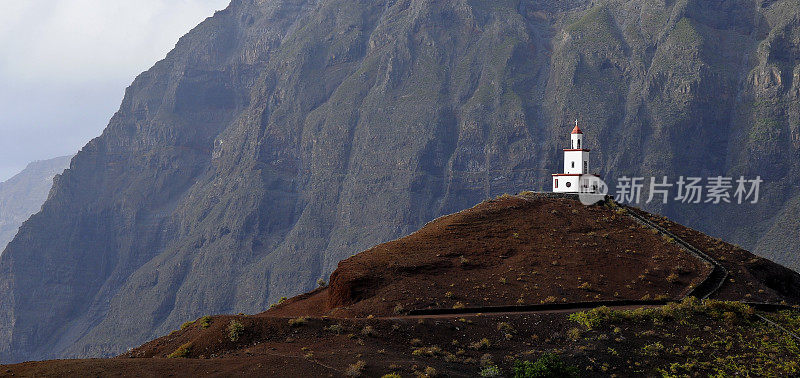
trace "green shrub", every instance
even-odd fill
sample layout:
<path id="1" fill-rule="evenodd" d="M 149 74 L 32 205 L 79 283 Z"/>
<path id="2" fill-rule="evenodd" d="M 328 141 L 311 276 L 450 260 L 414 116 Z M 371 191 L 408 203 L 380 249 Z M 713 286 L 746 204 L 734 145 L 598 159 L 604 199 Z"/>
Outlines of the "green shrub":
<path id="1" fill-rule="evenodd" d="M 603 306 L 587 311 L 577 312 L 569 315 L 569 319 L 578 323 L 584 326 L 588 329 L 594 328 L 600 325 L 604 321 L 608 321 L 614 313 L 611 309 L 605 306 Z"/>
<path id="2" fill-rule="evenodd" d="M 606 324 L 622 321 L 662 321 L 668 319 L 682 319 L 699 314 L 703 314 L 719 320 L 733 321 L 740 318 L 749 320 L 754 314 L 754 308 L 739 302 L 707 299 L 702 301 L 694 297 L 688 297 L 682 301 L 670 303 L 656 308 L 640 308 L 632 310 L 613 310 L 603 306 L 587 311 L 574 313 L 569 316 L 570 320 L 577 322 L 590 329 Z"/>
<path id="3" fill-rule="evenodd" d="M 486 338 L 484 338 L 479 341 L 470 344 L 469 347 L 470 348 L 475 350 L 488 349 L 491 345 L 490 341 Z"/>
<path id="4" fill-rule="evenodd" d="M 166 357 L 169 358 L 187 358 L 190 353 L 193 346 L 194 345 L 190 342 L 182 345 Z"/>
<path id="5" fill-rule="evenodd" d="M 642 349 L 642 354 L 648 356 L 656 356 L 660 354 L 665 348 L 663 344 L 660 342 L 654 342 L 656 343 L 645 345 Z"/>
<path id="6" fill-rule="evenodd" d="M 512 326 L 509 323 L 505 322 L 501 322 L 497 324 L 497 330 L 502 332 L 505 333 L 514 333 L 516 332 Z"/>
<path id="7" fill-rule="evenodd" d="M 189 327 L 195 323 L 195 321 L 188 321 L 184 323 L 183 323 L 180 328 L 181 330 L 185 329 Z"/>
<path id="8" fill-rule="evenodd" d="M 497 366 L 491 365 L 483 368 L 479 373 L 480 377 L 486 377 L 491 378 L 498 377 L 502 377 L 502 372 Z"/>
<path id="9" fill-rule="evenodd" d="M 676 283 L 679 281 L 679 277 L 677 273 L 673 272 L 667 276 L 666 280 L 670 283 Z"/>
<path id="10" fill-rule="evenodd" d="M 555 354 L 548 353 L 541 356 L 536 362 L 524 361 L 516 361 L 514 367 L 514 378 L 538 378 L 561 377 L 579 377 L 578 369 L 574 366 L 566 364 Z"/>
<path id="11" fill-rule="evenodd" d="M 210 327 L 213 321 L 213 318 L 210 316 L 203 316 L 198 320 L 200 324 L 201 327 L 205 329 L 206 328 Z"/>
<path id="12" fill-rule="evenodd" d="M 289 325 L 294 327 L 303 325 L 307 322 L 307 318 L 302 316 L 300 317 L 294 318 L 289 320 L 288 323 Z"/>
<path id="13" fill-rule="evenodd" d="M 581 337 L 581 330 L 577 328 L 571 328 L 571 329 L 567 331 L 567 335 L 570 340 L 575 341 L 579 340 Z"/>
<path id="14" fill-rule="evenodd" d="M 431 346 L 427 347 L 423 347 L 417 348 L 412 352 L 412 355 L 417 357 L 426 356 L 434 356 L 442 354 L 442 350 L 440 347 L 436 346 Z"/>
<path id="15" fill-rule="evenodd" d="M 358 360 L 355 364 L 349 365 L 349 366 L 345 372 L 345 375 L 349 377 L 358 377 L 362 375 L 364 370 L 366 366 L 366 362 L 362 360 Z"/>
<path id="16" fill-rule="evenodd" d="M 236 342 L 244 332 L 244 325 L 236 320 L 232 320 L 229 324 L 228 329 L 228 333 L 230 341 Z"/>
<path id="17" fill-rule="evenodd" d="M 284 303 L 284 302 L 288 300 L 288 298 L 286 297 L 281 297 L 277 303 L 274 303 L 270 305 L 270 309 L 275 307 L 279 305 Z"/>
<path id="18" fill-rule="evenodd" d="M 333 324 L 329 326 L 324 328 L 324 330 L 334 333 L 338 334 L 337 335 L 342 333 L 343 331 L 343 327 L 339 324 Z"/>
<path id="19" fill-rule="evenodd" d="M 376 336 L 376 334 L 373 326 L 366 326 L 362 329 L 361 333 L 363 336 L 372 337 Z"/>

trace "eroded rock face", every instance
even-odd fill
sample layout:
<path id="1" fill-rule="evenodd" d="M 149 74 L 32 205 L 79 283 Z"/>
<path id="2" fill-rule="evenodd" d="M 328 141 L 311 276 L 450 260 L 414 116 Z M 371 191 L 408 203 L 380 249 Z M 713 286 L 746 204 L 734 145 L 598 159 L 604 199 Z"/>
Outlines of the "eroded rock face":
<path id="1" fill-rule="evenodd" d="M 21 224 L 40 209 L 51 189 L 53 177 L 68 167 L 72 156 L 66 156 L 57 158 L 30 163 L 23 171 L 0 184 L 0 255 L 8 242 L 13 238 Z"/>
<path id="2" fill-rule="evenodd" d="M 549 174 L 559 169 L 565 133 L 576 116 L 585 121 L 594 167 L 605 175 L 762 175 L 764 207 L 655 207 L 674 219 L 748 246 L 756 245 L 790 197 L 798 196 L 798 149 L 791 136 L 800 123 L 795 85 L 799 7 L 793 2 L 634 1 L 592 6 L 590 1 L 358 0 L 237 0 L 182 38 L 170 54 L 136 79 L 103 134 L 83 148 L 65 173 L 58 177 L 48 202 L 21 229 L 0 260 L 0 361 L 70 356 L 100 356 L 118 353 L 177 327 L 183 321 L 212 313 L 259 312 L 281 297 L 303 292 L 334 269 L 338 261 L 370 246 L 409 233 L 439 215 L 467 208 L 490 196 L 527 189 L 549 189 Z M 780 262 L 798 267 L 791 254 L 775 254 Z"/>

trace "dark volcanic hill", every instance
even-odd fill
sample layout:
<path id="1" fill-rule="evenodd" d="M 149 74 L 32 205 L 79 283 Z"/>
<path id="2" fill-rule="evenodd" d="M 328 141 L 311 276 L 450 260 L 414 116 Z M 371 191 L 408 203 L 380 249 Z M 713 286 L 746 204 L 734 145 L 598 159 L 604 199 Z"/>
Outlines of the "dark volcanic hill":
<path id="1" fill-rule="evenodd" d="M 567 123 L 581 117 L 595 168 L 609 178 L 625 175 L 761 175 L 765 181 L 759 206 L 700 206 L 656 208 L 674 219 L 748 247 L 797 269 L 796 216 L 800 148 L 798 100 L 800 93 L 800 8 L 795 1 L 660 1 L 296 0 L 237 0 L 181 38 L 173 51 L 134 81 L 102 135 L 86 145 L 56 182 L 43 210 L 23 225 L 0 259 L 0 361 L 69 356 L 101 356 L 119 353 L 205 313 L 259 312 L 281 297 L 306 291 L 354 252 L 409 233 L 439 215 L 455 212 L 496 194 L 549 187 L 549 173 L 558 171 Z"/>
<path id="2" fill-rule="evenodd" d="M 548 353 L 554 353 L 585 376 L 720 375 L 788 376 L 799 371 L 800 351 L 790 333 L 800 331 L 800 307 L 765 312 L 740 302 L 800 304 L 800 274 L 666 219 L 609 202 L 591 208 L 569 199 L 526 194 L 488 200 L 470 209 L 435 220 L 409 236 L 373 247 L 339 263 L 328 286 L 288 300 L 258 315 L 208 316 L 183 324 L 179 329 L 112 359 L 47 361 L 0 367 L 0 374 L 23 376 L 166 376 L 382 376 L 393 371 L 403 376 L 474 377 L 489 366 L 510 374 L 515 361 L 533 361 Z M 712 271 L 712 264 L 720 264 L 729 275 L 717 278 Z M 654 299 L 676 301 L 661 307 L 640 300 Z M 587 311 L 590 301 L 604 301 L 608 306 Z M 707 280 L 717 281 L 710 291 L 698 292 Z M 693 255 L 684 243 L 699 249 L 705 256 Z M 643 224 L 636 213 L 661 227 Z M 711 297 L 700 302 L 692 294 Z M 630 300 L 623 305 L 612 301 Z"/>
<path id="3" fill-rule="evenodd" d="M 766 303 L 800 304 L 800 274 L 734 246 L 650 213 L 612 203 L 588 207 L 573 199 L 544 197 L 531 193 L 514 196 L 502 196 L 458 213 L 437 219 L 409 236 L 379 245 L 340 262 L 331 276 L 329 287 L 290 299 L 268 311 L 271 316 L 297 316 L 303 315 L 345 317 L 389 316 L 417 310 L 624 300 L 680 300 L 691 295 L 701 295 L 692 290 L 706 280 L 722 279 L 723 283 L 703 296 L 714 299 Z M 710 263 L 679 246 L 673 238 L 680 238 L 718 262 L 727 273 L 726 277 L 714 278 Z M 675 236 L 667 236 L 639 222 L 627 212 L 641 214 Z"/>
<path id="4" fill-rule="evenodd" d="M 72 156 L 65 156 L 52 159 L 30 163 L 23 171 L 0 184 L 0 254 L 4 250 L 6 245 L 13 238 L 21 224 L 40 209 L 47 198 L 51 188 L 53 177 L 68 167 Z"/>

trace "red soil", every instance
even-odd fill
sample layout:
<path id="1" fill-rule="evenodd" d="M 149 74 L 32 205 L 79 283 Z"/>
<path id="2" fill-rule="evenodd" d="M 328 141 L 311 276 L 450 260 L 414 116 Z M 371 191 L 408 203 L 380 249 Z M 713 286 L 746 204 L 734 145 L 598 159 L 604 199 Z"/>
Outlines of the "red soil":
<path id="1" fill-rule="evenodd" d="M 435 316 L 423 319 L 399 316 L 413 309 L 420 309 L 573 302 L 612 299 L 679 299 L 710 274 L 711 267 L 609 206 L 584 206 L 574 200 L 518 195 L 487 201 L 473 208 L 435 220 L 410 236 L 377 246 L 341 262 L 331 277 L 330 287 L 297 296 L 261 314 L 250 316 L 215 316 L 206 329 L 199 322 L 148 343 L 118 358 L 102 360 L 49 361 L 0 367 L 0 375 L 31 376 L 45 375 L 160 376 L 234 375 L 253 376 L 341 376 L 358 360 L 367 362 L 362 374 L 375 377 L 394 370 L 406 377 L 429 366 L 445 376 L 475 376 L 485 355 L 506 370 L 514 359 L 535 356 L 544 351 L 566 351 L 568 360 L 586 369 L 600 369 L 611 357 L 599 352 L 611 348 L 619 352 L 619 365 L 641 357 L 626 351 L 626 345 L 652 325 L 643 324 L 621 329 L 625 337 L 585 339 L 578 345 L 565 334 L 577 325 L 561 313 Z M 715 297 L 734 300 L 800 303 L 800 275 L 735 247 L 659 217 L 647 215 L 667 229 L 724 264 L 731 275 Z M 672 336 L 708 337 L 697 324 L 690 330 L 676 322 Z M 229 328 L 232 321 L 240 322 L 244 331 L 236 341 L 229 339 Z M 417 348 L 434 346 L 442 350 L 430 356 L 413 354 Z M 164 358 L 184 345 L 189 358 L 169 359 Z M 468 347 L 486 337 L 490 347 Z M 513 332 L 501 331 L 509 325 Z M 642 345 L 628 346 L 638 351 Z"/>
<path id="2" fill-rule="evenodd" d="M 286 315 L 321 314 L 318 306 L 326 295 L 328 315 L 342 317 L 375 315 L 385 316 L 414 309 L 493 306 L 622 299 L 680 299 L 711 272 L 709 266 L 635 222 L 630 217 L 603 206 L 586 207 L 575 200 L 518 196 L 486 201 L 473 208 L 435 220 L 412 235 L 377 246 L 341 262 L 332 276 L 329 290 L 277 307 L 276 314 Z"/>
<path id="3" fill-rule="evenodd" d="M 709 236 L 698 231 L 671 221 L 664 217 L 647 213 L 638 209 L 634 209 L 682 239 L 698 248 L 716 260 L 728 270 L 729 277 L 717 293 L 712 298 L 750 302 L 786 303 L 791 305 L 800 304 L 800 274 L 764 258 L 755 255 L 739 247 Z"/>

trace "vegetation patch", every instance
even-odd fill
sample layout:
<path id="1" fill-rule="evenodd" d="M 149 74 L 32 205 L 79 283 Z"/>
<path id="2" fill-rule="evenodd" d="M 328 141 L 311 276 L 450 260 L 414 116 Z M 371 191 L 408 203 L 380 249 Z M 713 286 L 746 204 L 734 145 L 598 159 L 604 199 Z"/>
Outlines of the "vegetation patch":
<path id="1" fill-rule="evenodd" d="M 604 49 L 614 51 L 620 51 L 622 48 L 620 32 L 616 29 L 614 19 L 606 6 L 599 6 L 592 9 L 588 12 L 579 20 L 568 26 L 567 30 L 573 37 L 576 44 L 583 49 L 591 51 Z"/>
<path id="2" fill-rule="evenodd" d="M 232 320 L 229 324 L 228 329 L 228 336 L 231 341 L 236 342 L 240 338 L 244 331 L 244 325 L 236 320 Z"/>
<path id="3" fill-rule="evenodd" d="M 594 334 L 598 336 L 578 341 L 586 347 L 593 343 L 601 343 L 609 352 L 610 359 L 602 364 L 594 364 L 603 372 L 611 368 L 624 368 L 628 371 L 642 373 L 653 372 L 666 377 L 693 376 L 793 376 L 800 373 L 800 343 L 789 334 L 755 316 L 754 308 L 739 302 L 688 298 L 682 301 L 655 308 L 644 308 L 633 310 L 611 310 L 603 307 L 570 315 L 570 319 L 583 325 L 589 335 Z M 626 340 L 631 345 L 637 345 L 634 354 L 643 357 L 639 363 L 604 366 L 620 356 L 622 350 L 604 342 L 608 337 L 604 330 L 610 330 L 617 343 Z M 800 326 L 800 314 L 794 311 L 786 311 L 773 314 L 763 314 L 786 329 L 795 329 Z M 638 330 L 633 334 L 623 331 L 621 327 Z M 650 369 L 642 369 L 641 365 L 649 365 Z"/>
<path id="4" fill-rule="evenodd" d="M 361 334 L 364 336 L 371 337 L 375 337 L 376 335 L 374 328 L 375 327 L 370 326 L 366 326 L 362 329 Z"/>
<path id="5" fill-rule="evenodd" d="M 423 371 L 423 376 L 428 378 L 432 378 L 440 376 L 439 375 L 436 369 L 430 366 L 427 366 Z"/>
<path id="6" fill-rule="evenodd" d="M 412 355 L 417 357 L 424 356 L 433 356 L 442 355 L 443 353 L 442 349 L 440 347 L 436 346 L 428 346 L 430 347 L 425 347 L 417 348 L 413 350 Z"/>
<path id="7" fill-rule="evenodd" d="M 350 365 L 349 365 L 345 372 L 345 375 L 349 377 L 357 377 L 362 376 L 363 373 L 366 366 L 366 362 L 362 360 L 360 360 L 355 363 Z"/>
<path id="8" fill-rule="evenodd" d="M 194 345 L 190 342 L 184 344 L 179 347 L 174 351 L 167 356 L 167 358 L 187 358 L 189 355 L 193 346 Z"/>
<path id="9" fill-rule="evenodd" d="M 301 326 L 307 323 L 307 317 L 304 317 L 300 316 L 302 317 L 293 318 L 288 321 L 288 324 L 293 327 Z"/>
<path id="10" fill-rule="evenodd" d="M 502 372 L 499 367 L 498 367 L 494 365 L 489 365 L 491 366 L 486 366 L 481 369 L 480 374 L 479 372 L 480 377 L 488 377 L 492 378 L 497 377 L 501 377 L 503 376 Z"/>
<path id="11" fill-rule="evenodd" d="M 180 328 L 181 330 L 185 329 L 189 327 L 195 323 L 194 319 L 193 321 L 188 321 L 182 324 Z"/>
<path id="12" fill-rule="evenodd" d="M 213 321 L 213 318 L 210 316 L 204 316 L 199 319 L 198 320 L 199 323 L 202 329 L 203 328 L 204 329 L 209 328 Z"/>
<path id="13" fill-rule="evenodd" d="M 480 340 L 472 343 L 469 346 L 470 349 L 478 350 L 487 349 L 491 346 L 491 342 L 488 338 L 484 338 Z"/>
<path id="14" fill-rule="evenodd" d="M 685 319 L 693 315 L 706 315 L 716 319 L 733 316 L 737 317 L 750 318 L 755 314 L 752 307 L 738 302 L 711 300 L 699 300 L 694 297 L 689 297 L 681 301 L 654 308 L 640 308 L 633 310 L 613 310 L 603 306 L 587 311 L 571 314 L 570 319 L 583 325 L 588 329 L 592 329 L 602 325 L 618 323 L 622 321 L 640 321 L 649 320 L 662 321 L 666 319 Z"/>
<path id="15" fill-rule="evenodd" d="M 580 376 L 577 367 L 568 364 L 562 361 L 560 357 L 554 354 L 549 353 L 542 355 L 536 362 L 526 361 L 517 361 L 514 366 L 514 378 L 542 378 L 551 377 L 576 378 Z"/>
<path id="16" fill-rule="evenodd" d="M 690 19 L 684 17 L 676 24 L 669 36 L 681 46 L 699 46 L 702 42 L 702 35 L 697 30 Z"/>
<path id="17" fill-rule="evenodd" d="M 338 335 L 342 333 L 343 331 L 343 327 L 339 324 L 333 324 L 329 326 L 324 328 L 324 330 L 334 333 Z"/>

